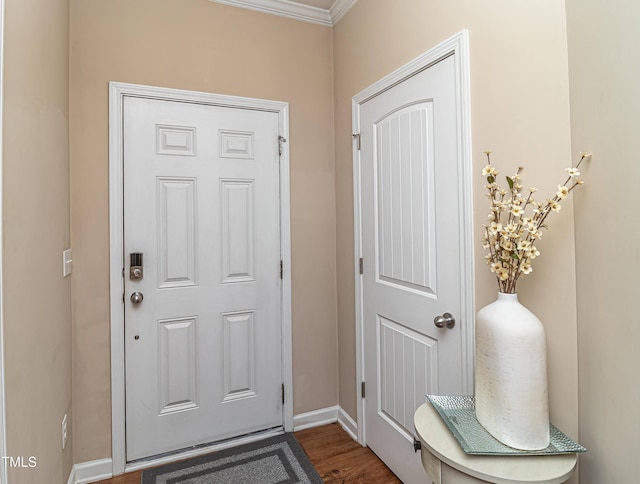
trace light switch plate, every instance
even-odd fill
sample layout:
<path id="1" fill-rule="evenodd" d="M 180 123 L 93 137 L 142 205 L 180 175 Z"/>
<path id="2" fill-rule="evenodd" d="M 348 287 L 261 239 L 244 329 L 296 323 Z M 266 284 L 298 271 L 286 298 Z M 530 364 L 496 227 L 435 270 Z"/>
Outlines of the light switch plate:
<path id="1" fill-rule="evenodd" d="M 72 266 L 72 253 L 71 249 L 68 249 L 63 251 L 63 277 L 66 277 L 71 274 Z"/>

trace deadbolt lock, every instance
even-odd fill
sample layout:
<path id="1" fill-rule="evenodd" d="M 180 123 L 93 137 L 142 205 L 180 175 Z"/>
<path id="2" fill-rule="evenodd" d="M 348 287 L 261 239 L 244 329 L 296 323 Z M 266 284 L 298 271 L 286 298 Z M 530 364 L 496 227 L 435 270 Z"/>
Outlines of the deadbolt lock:
<path id="1" fill-rule="evenodd" d="M 130 280 L 139 280 L 143 278 L 143 253 L 139 252 L 131 252 L 130 255 Z"/>

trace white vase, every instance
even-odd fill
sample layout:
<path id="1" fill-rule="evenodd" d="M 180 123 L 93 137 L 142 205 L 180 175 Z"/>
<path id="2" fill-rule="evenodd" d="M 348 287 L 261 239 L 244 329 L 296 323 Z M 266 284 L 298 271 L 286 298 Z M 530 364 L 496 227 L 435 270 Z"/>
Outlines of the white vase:
<path id="1" fill-rule="evenodd" d="M 544 328 L 539 319 L 518 301 L 517 294 L 499 293 L 497 300 L 481 309 L 477 314 L 476 327 L 476 349 L 475 398 L 477 419 L 490 434 L 503 443 L 514 448 L 526 450 L 541 450 L 549 445 L 549 422 L 546 359 L 546 344 Z"/>

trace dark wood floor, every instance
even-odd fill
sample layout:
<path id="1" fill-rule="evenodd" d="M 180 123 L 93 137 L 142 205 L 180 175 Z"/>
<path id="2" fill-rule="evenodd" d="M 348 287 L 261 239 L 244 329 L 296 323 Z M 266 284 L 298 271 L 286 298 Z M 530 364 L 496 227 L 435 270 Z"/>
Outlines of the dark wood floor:
<path id="1" fill-rule="evenodd" d="M 342 483 L 382 484 L 401 483 L 395 476 L 369 448 L 363 447 L 356 443 L 337 423 L 296 432 L 295 436 L 307 454 L 325 483 L 337 484 Z M 141 484 L 141 472 L 135 472 L 101 481 L 100 484 Z"/>
<path id="2" fill-rule="evenodd" d="M 295 435 L 325 483 L 347 483 L 388 484 L 401 482 L 368 447 L 363 447 L 356 442 L 337 423 L 305 430 L 295 433 Z"/>

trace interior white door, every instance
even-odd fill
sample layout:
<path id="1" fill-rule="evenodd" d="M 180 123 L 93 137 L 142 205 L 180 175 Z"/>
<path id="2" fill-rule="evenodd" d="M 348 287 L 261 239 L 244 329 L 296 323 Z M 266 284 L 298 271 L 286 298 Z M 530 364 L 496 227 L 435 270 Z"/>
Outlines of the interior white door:
<path id="1" fill-rule="evenodd" d="M 460 314 L 461 297 L 459 216 L 455 74 L 454 56 L 450 56 L 362 104 L 360 109 L 361 143 L 361 208 L 363 267 L 363 308 L 364 374 L 366 383 L 365 414 L 366 443 L 407 484 L 426 482 L 426 474 L 412 445 L 414 412 L 425 400 L 425 393 L 459 395 L 463 388 L 461 355 L 462 341 L 459 322 L 452 328 L 434 326 L 434 318 L 445 313 Z"/>
<path id="2" fill-rule="evenodd" d="M 282 378 L 278 113 L 131 97 L 124 100 L 124 199 L 126 414 L 126 453 L 128 461 L 283 425 Z M 140 280 L 130 277 L 131 253 L 142 253 L 143 276 Z M 142 302 L 135 303 L 135 293 L 142 294 Z"/>

